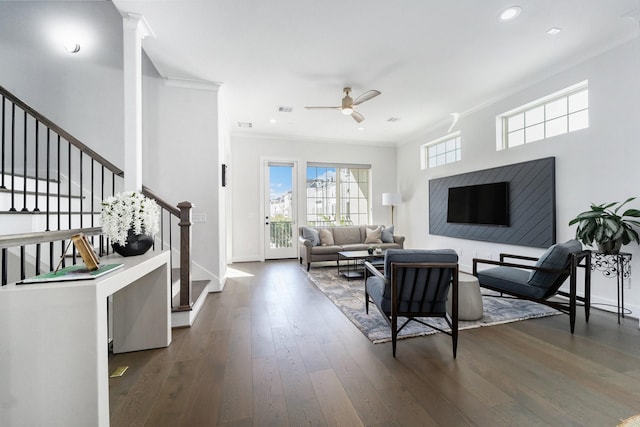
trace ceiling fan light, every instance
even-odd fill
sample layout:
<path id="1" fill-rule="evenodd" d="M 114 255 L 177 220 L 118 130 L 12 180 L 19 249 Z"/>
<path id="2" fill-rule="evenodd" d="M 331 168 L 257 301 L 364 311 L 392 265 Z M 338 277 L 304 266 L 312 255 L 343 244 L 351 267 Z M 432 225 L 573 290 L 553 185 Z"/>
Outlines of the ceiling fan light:
<path id="1" fill-rule="evenodd" d="M 349 107 L 343 107 L 341 111 L 343 115 L 351 115 L 353 112 L 354 111 L 353 108 Z"/>

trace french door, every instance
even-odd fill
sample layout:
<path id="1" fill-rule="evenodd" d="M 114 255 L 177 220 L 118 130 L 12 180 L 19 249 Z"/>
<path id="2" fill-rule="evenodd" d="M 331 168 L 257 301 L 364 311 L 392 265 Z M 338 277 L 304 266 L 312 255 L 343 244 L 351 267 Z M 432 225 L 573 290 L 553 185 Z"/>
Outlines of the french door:
<path id="1" fill-rule="evenodd" d="M 295 181 L 296 173 L 296 162 L 283 162 L 265 161 L 265 209 L 264 228 L 265 232 L 264 249 L 265 259 L 272 259 L 295 258 L 297 253 L 296 201 Z"/>

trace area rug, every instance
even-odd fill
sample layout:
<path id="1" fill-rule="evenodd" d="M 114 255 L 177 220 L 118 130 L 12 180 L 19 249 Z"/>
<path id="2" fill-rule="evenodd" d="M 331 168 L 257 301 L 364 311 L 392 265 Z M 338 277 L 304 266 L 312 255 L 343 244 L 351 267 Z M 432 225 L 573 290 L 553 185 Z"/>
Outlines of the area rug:
<path id="1" fill-rule="evenodd" d="M 363 279 L 354 279 L 348 280 L 338 275 L 336 267 L 313 268 L 308 272 L 308 276 L 318 289 L 328 297 L 363 334 L 373 343 L 381 343 L 391 341 L 391 330 L 375 305 L 370 304 L 368 315 L 365 311 L 364 298 Z M 482 319 L 475 321 L 459 321 L 459 330 L 463 330 L 561 314 L 559 311 L 544 305 L 524 300 L 483 296 L 484 314 Z M 440 332 L 416 322 L 410 322 L 401 332 L 398 337 L 400 339 L 434 334 Z M 437 318 L 425 318 L 424 321 L 444 330 L 450 330 L 444 319 Z M 483 289 L 483 295 L 491 292 Z"/>

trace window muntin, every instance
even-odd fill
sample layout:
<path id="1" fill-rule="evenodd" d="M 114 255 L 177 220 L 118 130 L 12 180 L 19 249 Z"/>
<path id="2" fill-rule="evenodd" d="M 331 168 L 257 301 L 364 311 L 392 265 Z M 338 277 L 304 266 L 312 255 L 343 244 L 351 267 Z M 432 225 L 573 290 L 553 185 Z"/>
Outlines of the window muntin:
<path id="1" fill-rule="evenodd" d="M 369 223 L 370 213 L 370 184 L 370 165 L 327 165 L 310 163 L 307 168 L 307 183 L 306 187 L 307 207 L 306 221 L 308 225 L 320 226 L 337 225 L 364 225 Z"/>
<path id="2" fill-rule="evenodd" d="M 421 148 L 421 157 L 422 169 L 432 168 L 455 162 L 461 160 L 461 139 L 460 132 L 457 132 L 423 145 Z"/>
<path id="3" fill-rule="evenodd" d="M 585 81 L 512 111 L 503 114 L 498 118 L 501 122 L 502 135 L 499 139 L 498 149 L 510 148 L 579 130 L 589 128 L 588 99 L 588 82 Z"/>

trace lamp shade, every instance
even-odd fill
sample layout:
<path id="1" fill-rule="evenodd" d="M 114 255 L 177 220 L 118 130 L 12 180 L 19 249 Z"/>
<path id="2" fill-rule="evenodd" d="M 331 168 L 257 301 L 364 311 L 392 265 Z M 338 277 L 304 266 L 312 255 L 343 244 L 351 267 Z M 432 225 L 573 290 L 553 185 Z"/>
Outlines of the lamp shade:
<path id="1" fill-rule="evenodd" d="M 399 193 L 383 193 L 382 196 L 382 205 L 385 206 L 399 206 L 401 203 L 401 194 Z"/>

